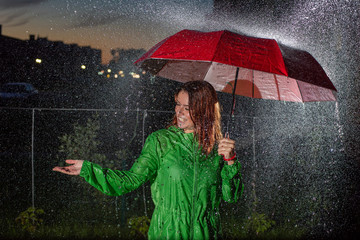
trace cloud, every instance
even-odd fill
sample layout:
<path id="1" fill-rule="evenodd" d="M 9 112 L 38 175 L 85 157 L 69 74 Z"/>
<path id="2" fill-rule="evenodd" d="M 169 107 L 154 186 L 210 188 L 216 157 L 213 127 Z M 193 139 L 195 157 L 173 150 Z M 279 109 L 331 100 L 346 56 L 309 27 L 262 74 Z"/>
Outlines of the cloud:
<path id="1" fill-rule="evenodd" d="M 28 23 L 35 16 L 28 16 L 28 12 L 30 8 L 31 8 L 43 2 L 49 1 L 47 0 L 0 0 L 0 20 L 3 25 L 7 27 L 15 27 L 24 25 Z"/>
<path id="2" fill-rule="evenodd" d="M 0 8 L 3 10 L 11 8 L 15 8 L 24 7 L 35 5 L 40 3 L 48 1 L 49 0 L 0 0 Z"/>
<path id="3" fill-rule="evenodd" d="M 7 14 L 2 15 L 1 17 L 1 21 L 3 24 L 7 24 L 10 23 L 15 20 L 16 22 L 16 19 L 20 18 L 26 14 L 26 10 L 20 10 L 18 11 L 17 11 Z"/>
<path id="4" fill-rule="evenodd" d="M 105 2 L 101 0 L 95 0 L 93 1 L 76 1 L 68 4 L 66 9 L 63 9 L 71 16 L 70 18 L 71 22 L 70 27 L 75 28 L 82 28 L 106 25 L 116 22 L 122 23 L 139 24 L 148 24 L 151 22 L 159 24 L 172 25 L 177 25 L 185 21 L 189 22 L 190 17 L 194 22 L 198 21 L 198 18 L 201 18 L 212 9 L 207 0 L 205 3 L 196 1 L 195 3 L 189 2 L 185 0 L 176 1 L 160 0 L 135 1 L 127 0 L 120 1 L 116 0 L 109 0 Z"/>
<path id="5" fill-rule="evenodd" d="M 21 26 L 26 24 L 33 18 L 35 17 L 31 16 L 27 16 L 27 11 L 24 9 L 16 9 L 16 10 L 6 13 L 0 14 L 0 21 L 3 26 L 10 27 L 14 27 Z"/>
<path id="6" fill-rule="evenodd" d="M 0 12 L 0 23 L 5 26 L 8 27 L 16 27 L 20 26 L 25 25 L 30 22 L 30 20 L 34 18 L 34 16 L 29 16 L 27 10 L 23 8 L 19 8 L 17 9 L 13 9 L 6 11 Z"/>
<path id="7" fill-rule="evenodd" d="M 75 17 L 76 21 L 75 22 L 71 27 L 76 28 L 82 28 L 99 26 L 109 24 L 116 21 L 127 18 L 125 16 L 121 14 L 99 14 L 99 13 L 95 11 L 91 11 L 89 12 L 84 12 L 76 16 Z"/>
<path id="8" fill-rule="evenodd" d="M 7 27 L 16 27 L 24 25 L 28 23 L 29 23 L 32 18 L 33 17 L 25 17 L 27 18 L 18 19 L 18 20 L 11 23 L 12 24 L 7 25 Z"/>

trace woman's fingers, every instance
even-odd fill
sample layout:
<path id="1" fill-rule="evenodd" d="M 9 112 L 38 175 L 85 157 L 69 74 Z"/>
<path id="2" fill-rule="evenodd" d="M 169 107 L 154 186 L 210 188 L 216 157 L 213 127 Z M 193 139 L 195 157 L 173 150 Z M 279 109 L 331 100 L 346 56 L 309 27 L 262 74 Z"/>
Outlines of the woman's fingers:
<path id="1" fill-rule="evenodd" d="M 74 164 L 79 160 L 77 160 L 68 159 L 64 161 L 69 164 Z"/>
<path id="2" fill-rule="evenodd" d="M 68 173 L 69 171 L 69 170 L 65 168 L 67 167 L 55 167 L 54 166 L 53 171 L 55 171 L 63 173 Z"/>
<path id="3" fill-rule="evenodd" d="M 69 160 L 69 159 L 65 161 L 67 164 L 71 164 L 69 166 L 61 167 L 58 166 L 53 168 L 53 171 L 55 171 L 66 174 L 71 175 L 79 175 L 82 167 L 83 161 L 84 160 Z"/>
<path id="4" fill-rule="evenodd" d="M 228 138 L 224 138 L 219 141 L 218 149 L 218 153 L 219 155 L 223 155 L 225 158 L 229 158 L 234 155 L 235 141 L 233 140 Z"/>
<path id="5" fill-rule="evenodd" d="M 79 175 L 80 171 L 77 170 L 70 166 L 66 167 L 55 167 L 54 166 L 53 171 L 55 171 L 66 174 L 71 175 Z"/>
<path id="6" fill-rule="evenodd" d="M 219 143 L 219 148 L 234 148 L 235 146 L 235 141 L 231 139 L 225 138 L 224 138 L 220 140 Z"/>
<path id="7" fill-rule="evenodd" d="M 60 167 L 55 167 L 51 170 L 60 172 L 61 171 Z"/>

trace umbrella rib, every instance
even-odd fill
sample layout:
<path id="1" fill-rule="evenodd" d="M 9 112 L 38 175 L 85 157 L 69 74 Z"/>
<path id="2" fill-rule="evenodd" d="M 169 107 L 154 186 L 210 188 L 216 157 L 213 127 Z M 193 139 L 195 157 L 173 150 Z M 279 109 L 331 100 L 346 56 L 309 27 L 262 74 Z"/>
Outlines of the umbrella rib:
<path id="1" fill-rule="evenodd" d="M 205 81 L 207 80 L 205 80 L 211 66 L 212 66 L 213 62 L 211 60 L 210 63 L 208 66 L 207 71 L 206 69 L 205 73 L 203 77 L 204 82 Z M 205 60 L 204 62 L 206 62 Z"/>
<path id="2" fill-rule="evenodd" d="M 299 80 L 294 79 L 298 87 L 300 94 L 302 103 L 303 101 L 304 103 L 304 98 L 300 87 L 298 81 Z"/>
<path id="3" fill-rule="evenodd" d="M 168 61 L 165 61 L 165 64 L 163 64 L 159 71 L 155 74 L 157 74 L 162 71 L 162 70 L 168 63 Z M 158 59 L 161 60 L 163 59 Z"/>
<path id="4" fill-rule="evenodd" d="M 252 75 L 252 98 L 255 98 L 254 93 L 255 89 L 254 78 L 254 70 L 251 71 Z"/>
<path id="5" fill-rule="evenodd" d="M 278 96 L 278 100 L 280 101 L 281 100 L 280 97 L 280 93 L 278 81 L 275 73 L 274 75 L 273 73 L 274 77 L 274 78 L 277 90 Z"/>
<path id="6" fill-rule="evenodd" d="M 225 33 L 225 32 L 224 30 L 221 34 L 221 35 L 216 45 L 216 47 L 214 53 L 212 57 L 211 62 L 213 62 L 216 55 L 216 53 L 218 50 L 219 46 L 219 42 L 221 42 L 221 40 L 223 37 Z"/>

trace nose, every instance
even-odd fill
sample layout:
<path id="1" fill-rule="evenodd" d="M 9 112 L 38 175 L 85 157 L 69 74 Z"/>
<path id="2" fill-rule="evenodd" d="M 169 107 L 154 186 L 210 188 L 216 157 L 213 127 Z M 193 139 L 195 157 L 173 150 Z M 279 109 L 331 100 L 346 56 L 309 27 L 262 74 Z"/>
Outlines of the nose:
<path id="1" fill-rule="evenodd" d="M 184 109 L 184 107 L 180 106 L 176 106 L 176 113 L 179 114 L 183 113 Z"/>

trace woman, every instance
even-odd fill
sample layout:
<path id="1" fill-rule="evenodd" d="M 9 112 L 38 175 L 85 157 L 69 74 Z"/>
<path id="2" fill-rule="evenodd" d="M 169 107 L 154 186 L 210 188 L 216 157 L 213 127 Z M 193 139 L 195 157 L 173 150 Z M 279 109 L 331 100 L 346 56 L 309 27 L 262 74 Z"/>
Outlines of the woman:
<path id="1" fill-rule="evenodd" d="M 151 190 L 155 208 L 148 233 L 149 239 L 214 239 L 219 237 L 220 230 L 219 205 L 222 197 L 226 202 L 236 202 L 242 191 L 242 186 L 240 172 L 240 163 L 236 161 L 234 149 L 235 143 L 232 139 L 222 137 L 220 126 L 220 109 L 216 92 L 209 82 L 201 81 L 193 81 L 184 84 L 175 95 L 176 108 L 174 118 L 171 125 L 168 129 L 163 129 L 150 134 L 139 157 L 129 171 L 124 171 L 105 169 L 88 161 L 78 160 L 69 160 L 65 161 L 71 166 L 61 167 L 56 167 L 52 170 L 72 175 L 80 175 L 94 187 L 106 194 L 118 196 L 134 190 L 147 181 L 151 182 Z"/>

